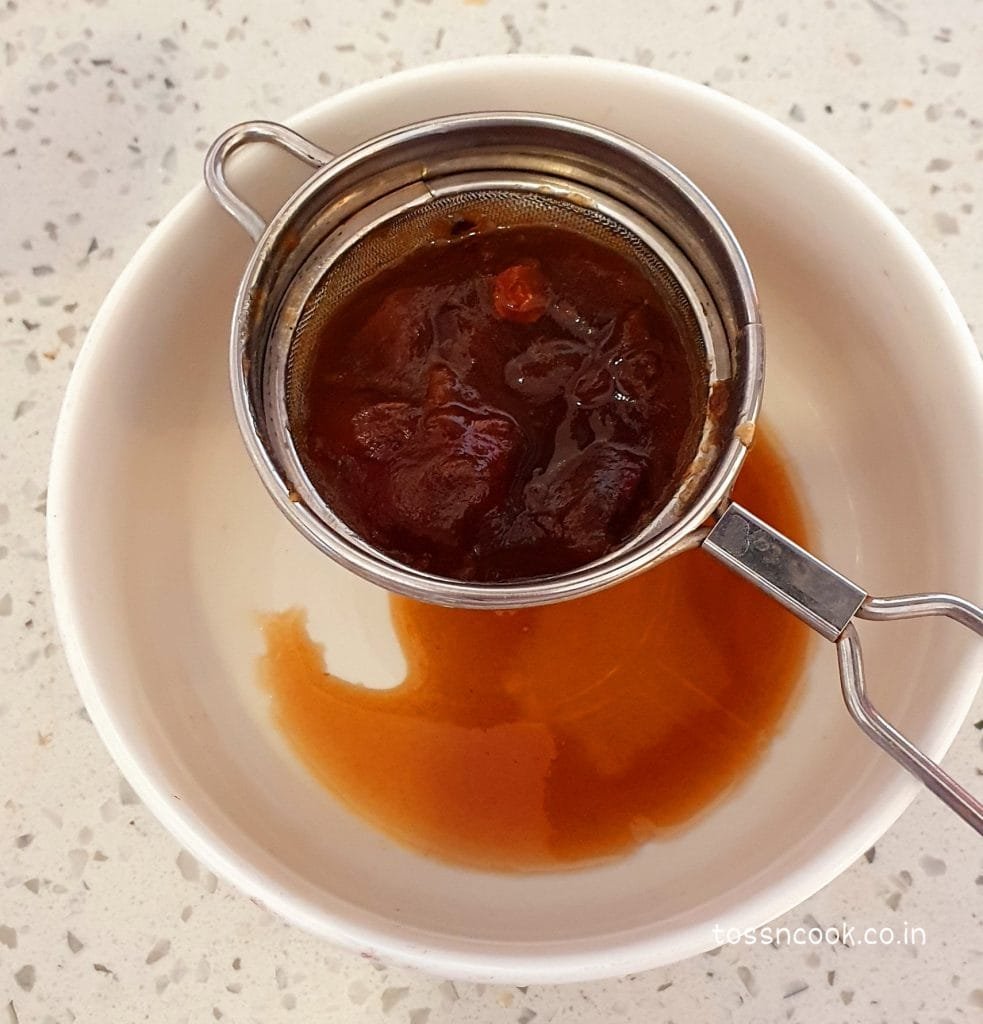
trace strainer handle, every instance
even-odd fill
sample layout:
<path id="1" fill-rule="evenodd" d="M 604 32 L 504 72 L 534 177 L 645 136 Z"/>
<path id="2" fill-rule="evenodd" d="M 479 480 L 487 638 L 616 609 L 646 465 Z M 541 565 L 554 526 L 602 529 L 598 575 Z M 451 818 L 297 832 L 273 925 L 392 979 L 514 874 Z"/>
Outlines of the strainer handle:
<path id="1" fill-rule="evenodd" d="M 703 547 L 727 566 L 759 587 L 836 645 L 842 694 L 850 715 L 872 740 L 919 780 L 974 829 L 983 836 L 983 802 L 972 795 L 890 723 L 877 710 L 867 696 L 861 646 L 854 619 L 883 620 L 945 615 L 983 637 L 983 610 L 965 599 L 946 594 L 920 594 L 876 599 L 737 504 L 730 504 L 704 539 Z"/>
<path id="2" fill-rule="evenodd" d="M 225 173 L 225 163 L 234 151 L 250 143 L 263 142 L 275 144 L 312 167 L 319 168 L 335 159 L 333 155 L 285 126 L 269 121 L 251 121 L 236 125 L 226 130 L 213 142 L 206 155 L 204 166 L 204 175 L 207 186 L 222 207 L 233 216 L 255 242 L 259 241 L 266 228 L 266 223 L 258 212 L 235 193 L 228 184 Z"/>

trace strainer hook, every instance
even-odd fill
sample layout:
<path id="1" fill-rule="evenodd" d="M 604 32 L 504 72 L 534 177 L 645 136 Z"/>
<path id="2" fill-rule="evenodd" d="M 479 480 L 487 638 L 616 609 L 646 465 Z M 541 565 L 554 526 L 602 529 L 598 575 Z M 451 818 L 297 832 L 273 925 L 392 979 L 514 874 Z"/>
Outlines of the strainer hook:
<path id="1" fill-rule="evenodd" d="M 334 160 L 334 155 L 283 125 L 265 121 L 250 121 L 233 126 L 218 136 L 209 149 L 204 162 L 204 175 L 207 186 L 222 207 L 233 216 L 255 242 L 259 241 L 266 229 L 266 223 L 258 212 L 235 193 L 228 184 L 225 172 L 225 163 L 233 152 L 247 144 L 255 142 L 267 142 L 277 145 L 313 168 L 320 168 Z"/>

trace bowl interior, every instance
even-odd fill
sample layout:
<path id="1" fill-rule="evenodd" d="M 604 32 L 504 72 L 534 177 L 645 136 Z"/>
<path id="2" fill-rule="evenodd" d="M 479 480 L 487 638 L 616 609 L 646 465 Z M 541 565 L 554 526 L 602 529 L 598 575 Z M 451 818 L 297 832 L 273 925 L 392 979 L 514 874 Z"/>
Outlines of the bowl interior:
<path id="1" fill-rule="evenodd" d="M 809 896 L 869 846 L 903 808 L 917 787 L 855 729 L 840 701 L 833 648 L 816 640 L 802 692 L 781 733 L 750 777 L 691 826 L 616 863 L 565 873 L 509 876 L 456 869 L 409 852 L 367 826 L 308 777 L 269 725 L 254 666 L 261 643 L 255 613 L 303 605 L 333 670 L 370 685 L 394 685 L 403 667 L 389 628 L 385 595 L 322 558 L 280 517 L 249 464 L 232 415 L 227 371 L 229 322 L 237 283 L 251 251 L 246 237 L 200 187 L 154 233 L 117 287 L 87 340 L 59 429 L 49 506 L 53 587 L 66 646 L 90 713 L 132 784 L 182 842 L 215 869 L 289 918 L 336 940 L 450 975 L 507 980 L 561 980 L 624 973 L 715 946 L 711 926 L 753 927 Z M 980 373 L 975 353 L 943 287 L 906 234 L 855 181 L 785 129 L 700 87 L 637 69 L 573 59 L 492 59 L 433 68 L 369 85 L 312 109 L 294 125 L 334 151 L 414 119 L 476 109 L 528 109 L 582 118 L 626 134 L 678 165 L 716 202 L 745 249 L 760 290 L 767 333 L 763 422 L 787 454 L 811 516 L 816 553 L 878 594 L 941 588 L 978 596 L 983 561 L 976 512 L 982 500 Z M 910 736 L 937 756 L 952 737 L 978 681 L 980 663 L 956 628 L 925 622 L 862 627 L 873 697 Z M 232 168 L 234 183 L 269 214 L 305 174 L 286 157 L 264 148 Z"/>

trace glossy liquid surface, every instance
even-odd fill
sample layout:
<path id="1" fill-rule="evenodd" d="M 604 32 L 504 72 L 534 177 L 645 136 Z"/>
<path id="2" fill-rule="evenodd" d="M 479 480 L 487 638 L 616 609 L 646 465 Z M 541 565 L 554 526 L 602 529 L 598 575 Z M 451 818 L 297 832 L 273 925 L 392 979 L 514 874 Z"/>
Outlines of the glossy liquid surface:
<path id="1" fill-rule="evenodd" d="M 707 556 L 696 550 L 677 557 L 615 588 L 566 604 L 509 612 L 452 610 L 392 597 L 393 622 L 409 666 L 405 682 L 390 691 L 371 691 L 325 673 L 322 649 L 308 637 L 301 610 L 267 616 L 261 679 L 272 695 L 274 719 L 306 766 L 346 804 L 384 831 L 419 851 L 450 861 L 499 870 L 549 869 L 615 855 L 690 819 L 747 774 L 775 732 L 803 669 L 810 633 L 792 615 Z M 799 504 L 776 451 L 760 435 L 735 491 L 738 500 L 799 542 L 809 545 Z"/>
<path id="2" fill-rule="evenodd" d="M 708 400 L 703 369 L 674 307 L 632 261 L 596 242 L 560 228 L 494 228 L 461 221 L 463 235 L 432 243 L 369 280 L 326 321 L 314 344 L 309 376 L 290 427 L 310 480 L 334 511 L 360 535 L 401 563 L 458 580 L 517 580 L 550 574 L 591 562 L 628 539 L 666 500 L 694 455 Z"/>

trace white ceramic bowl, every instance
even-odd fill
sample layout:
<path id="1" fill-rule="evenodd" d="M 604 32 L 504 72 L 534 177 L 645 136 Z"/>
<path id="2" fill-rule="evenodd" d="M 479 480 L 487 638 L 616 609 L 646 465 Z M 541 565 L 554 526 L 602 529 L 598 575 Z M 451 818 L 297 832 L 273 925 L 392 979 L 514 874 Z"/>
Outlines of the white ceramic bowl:
<path id="1" fill-rule="evenodd" d="M 832 647 L 816 642 L 802 693 L 779 736 L 748 779 L 690 827 L 612 864 L 561 873 L 509 876 L 454 868 L 405 850 L 352 815 L 305 773 L 269 725 L 255 680 L 256 612 L 305 604 L 333 670 L 373 685 L 393 685 L 402 672 L 382 593 L 342 572 L 295 534 L 266 497 L 236 434 L 227 381 L 228 316 L 251 247 L 243 233 L 200 186 L 156 229 L 116 285 L 90 332 L 72 379 L 56 437 L 48 508 L 51 573 L 57 614 L 71 666 L 93 722 L 132 785 L 168 829 L 210 868 L 300 926 L 353 948 L 450 976 L 514 982 L 576 980 L 627 973 L 694 954 L 715 945 L 712 928 L 759 926 L 815 892 L 877 840 L 910 801 L 918 786 L 858 732 L 840 702 Z M 522 57 L 449 63 L 380 80 L 328 100 L 291 122 L 326 148 L 341 150 L 380 131 L 429 116 L 481 109 L 524 109 L 563 114 L 605 125 L 648 146 L 680 167 L 717 203 L 745 248 L 759 284 L 768 334 L 764 419 L 788 453 L 815 525 L 815 551 L 875 593 L 944 589 L 978 598 L 983 587 L 983 541 L 977 519 L 983 500 L 983 375 L 975 348 L 945 287 L 914 242 L 876 198 L 830 158 L 779 124 L 705 88 L 630 66 L 581 59 Z M 863 626 L 872 691 L 886 712 L 932 755 L 941 756 L 965 715 L 981 674 L 981 652 L 954 625 L 926 622 Z M 304 175 L 289 159 L 266 149 L 244 157 L 232 177 L 269 214 Z"/>

